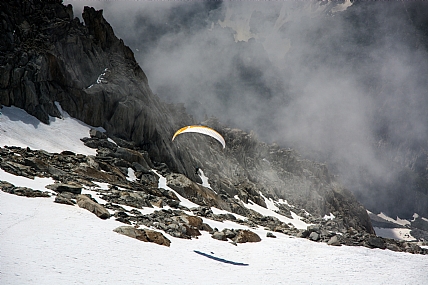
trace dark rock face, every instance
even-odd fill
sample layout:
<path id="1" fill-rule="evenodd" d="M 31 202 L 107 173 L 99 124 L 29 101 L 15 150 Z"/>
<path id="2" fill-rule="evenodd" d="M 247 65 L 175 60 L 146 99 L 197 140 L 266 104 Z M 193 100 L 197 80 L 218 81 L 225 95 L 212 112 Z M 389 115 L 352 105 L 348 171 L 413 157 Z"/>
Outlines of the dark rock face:
<path id="1" fill-rule="evenodd" d="M 184 171 L 186 167 L 176 159 L 172 159 L 165 153 L 174 154 L 170 141 L 169 136 L 177 126 L 172 117 L 167 115 L 171 111 L 169 106 L 161 104 L 149 88 L 145 74 L 137 64 L 131 51 L 122 41 L 115 36 L 111 27 L 102 16 L 102 12 L 86 7 L 83 14 L 84 24 L 70 14 L 71 6 L 66 7 L 57 2 L 28 1 L 24 3 L 17 1 L 3 1 L 0 7 L 3 12 L 0 17 L 3 20 L 0 63 L 2 69 L 0 104 L 8 106 L 13 105 L 24 109 L 45 123 L 49 123 L 49 116 L 60 117 L 55 101 L 60 103 L 64 110 L 74 117 L 94 126 L 103 126 L 111 135 L 134 141 L 150 150 L 151 156 L 168 162 L 174 168 Z M 184 122 L 190 123 L 190 118 L 184 115 Z M 161 139 L 168 133 L 168 140 Z"/>
<path id="2" fill-rule="evenodd" d="M 64 7 L 59 1 L 46 2 L 31 0 L 25 2 L 9 0 L 0 2 L 1 35 L 0 46 L 0 104 L 22 108 L 45 123 L 49 123 L 49 116 L 60 117 L 57 103 L 72 116 L 94 126 L 100 126 L 107 130 L 108 137 L 117 138 L 116 145 L 107 140 L 104 135 L 91 130 L 90 138 L 82 138 L 86 145 L 99 149 L 100 156 L 95 160 L 89 157 L 66 154 L 69 165 L 65 166 L 58 161 L 59 156 L 44 157 L 39 161 L 32 158 L 1 160 L 1 167 L 13 174 L 34 176 L 40 170 L 60 181 L 86 179 L 105 181 L 113 185 L 130 188 L 124 173 L 128 167 L 133 167 L 140 182 L 146 189 L 144 195 L 126 195 L 120 192 L 105 193 L 114 201 L 126 201 L 127 205 L 139 206 L 167 204 L 175 208 L 180 207 L 175 196 L 156 189 L 157 177 L 149 170 L 154 167 L 163 174 L 182 181 L 177 185 L 170 180 L 170 184 L 173 189 L 203 206 L 216 206 L 244 216 L 251 216 L 251 212 L 241 204 L 251 202 L 266 208 L 266 199 L 284 199 L 315 216 L 321 216 L 331 213 L 340 218 L 343 227 L 350 227 L 370 233 L 374 232 L 366 212 L 349 191 L 335 181 L 325 165 L 302 159 L 296 152 L 260 142 L 252 135 L 239 130 L 226 128 L 213 119 L 202 123 L 216 129 L 225 137 L 227 146 L 224 150 L 215 142 L 204 136 L 184 135 L 171 142 L 171 136 L 181 126 L 195 123 L 182 107 L 163 103 L 151 91 L 144 73 L 136 62 L 132 52 L 115 34 L 100 12 L 86 6 L 83 13 L 84 24 L 72 16 L 71 6 Z M 201 178 L 194 173 L 196 165 L 204 170 L 214 191 L 196 184 Z M 279 211 L 290 216 L 290 208 L 282 204 Z"/>

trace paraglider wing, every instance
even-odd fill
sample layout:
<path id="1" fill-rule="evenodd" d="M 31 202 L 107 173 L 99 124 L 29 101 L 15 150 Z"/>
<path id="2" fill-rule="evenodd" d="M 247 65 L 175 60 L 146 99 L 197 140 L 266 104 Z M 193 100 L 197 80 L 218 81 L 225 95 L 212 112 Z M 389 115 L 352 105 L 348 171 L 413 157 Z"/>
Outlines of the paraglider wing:
<path id="1" fill-rule="evenodd" d="M 187 126 L 180 129 L 173 135 L 172 141 L 174 141 L 175 137 L 179 135 L 179 134 L 192 132 L 195 133 L 199 133 L 207 135 L 212 137 L 219 141 L 222 145 L 224 149 L 225 147 L 225 141 L 223 137 L 216 131 L 215 130 L 208 127 L 202 126 L 193 125 L 191 126 Z"/>

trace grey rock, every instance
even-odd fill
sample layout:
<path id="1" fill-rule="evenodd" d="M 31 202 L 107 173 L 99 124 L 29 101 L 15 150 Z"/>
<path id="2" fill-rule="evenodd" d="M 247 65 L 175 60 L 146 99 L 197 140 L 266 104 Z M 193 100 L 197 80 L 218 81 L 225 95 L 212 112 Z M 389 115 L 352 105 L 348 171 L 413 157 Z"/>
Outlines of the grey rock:
<path id="1" fill-rule="evenodd" d="M 374 248 L 376 248 L 385 249 L 386 247 L 385 241 L 382 238 L 378 237 L 370 237 L 368 240 L 368 245 Z"/>
<path id="2" fill-rule="evenodd" d="M 77 203 L 73 201 L 73 200 L 69 198 L 64 196 L 58 195 L 57 197 L 56 195 L 54 202 L 57 203 L 69 205 L 74 205 Z"/>
<path id="3" fill-rule="evenodd" d="M 105 133 L 95 129 L 90 129 L 90 137 L 93 138 L 103 139 L 107 139 L 107 135 Z"/>
<path id="4" fill-rule="evenodd" d="M 314 241 L 318 241 L 320 239 L 320 235 L 316 232 L 311 232 L 309 236 L 309 240 L 310 239 Z"/>
<path id="5" fill-rule="evenodd" d="M 217 231 L 213 233 L 211 237 L 214 239 L 220 240 L 222 241 L 226 241 L 227 239 L 226 234 L 223 232 L 221 232 Z"/>
<path id="6" fill-rule="evenodd" d="M 341 245 L 339 241 L 337 236 L 335 235 L 336 236 L 332 236 L 327 243 L 329 245 L 335 246 L 339 246 Z"/>
<path id="7" fill-rule="evenodd" d="M 233 231 L 229 229 L 224 229 L 223 231 L 226 237 L 226 238 L 231 239 L 233 239 L 236 235 L 237 234 Z"/>

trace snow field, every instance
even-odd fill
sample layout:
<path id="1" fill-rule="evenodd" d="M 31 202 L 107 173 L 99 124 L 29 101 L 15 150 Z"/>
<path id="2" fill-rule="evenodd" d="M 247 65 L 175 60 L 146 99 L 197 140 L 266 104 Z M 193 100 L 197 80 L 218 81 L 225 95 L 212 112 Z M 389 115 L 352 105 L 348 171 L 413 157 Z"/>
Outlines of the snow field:
<path id="1" fill-rule="evenodd" d="M 278 238 L 266 238 L 266 231 L 259 229 L 253 230 L 261 236 L 262 242 L 235 245 L 213 239 L 205 231 L 199 239 L 185 240 L 167 236 L 171 241 L 171 248 L 150 243 L 146 243 L 115 233 L 113 229 L 123 224 L 112 219 L 102 220 L 89 212 L 76 206 L 70 206 L 53 203 L 53 198 L 26 198 L 0 192 L 0 236 L 1 284 L 200 284 L 295 284 L 296 280 L 300 284 L 361 284 L 425 284 L 428 279 L 428 260 L 426 256 L 359 247 L 336 247 L 275 233 Z M 195 249 L 225 259 L 249 264 L 249 266 L 237 266 L 216 261 L 194 253 Z M 231 228 L 235 225 L 225 222 L 225 227 Z"/>

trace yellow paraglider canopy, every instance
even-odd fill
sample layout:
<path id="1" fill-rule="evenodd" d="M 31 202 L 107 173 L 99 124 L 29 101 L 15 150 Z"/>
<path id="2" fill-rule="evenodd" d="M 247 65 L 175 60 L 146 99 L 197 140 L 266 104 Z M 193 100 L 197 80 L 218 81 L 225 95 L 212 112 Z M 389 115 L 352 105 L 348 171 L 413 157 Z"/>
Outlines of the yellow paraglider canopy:
<path id="1" fill-rule="evenodd" d="M 174 141 L 175 137 L 183 133 L 192 133 L 190 132 L 204 134 L 212 137 L 218 141 L 222 144 L 223 148 L 225 148 L 225 141 L 224 139 L 218 132 L 211 128 L 205 126 L 195 125 L 191 125 L 182 128 L 175 132 L 175 133 L 172 138 L 172 141 Z"/>

